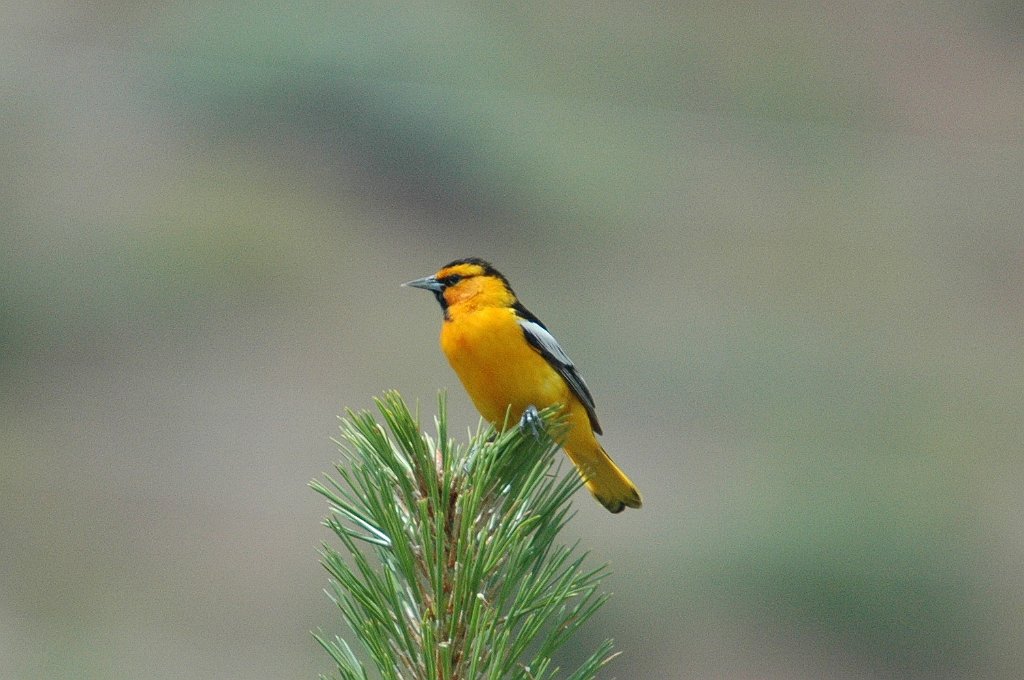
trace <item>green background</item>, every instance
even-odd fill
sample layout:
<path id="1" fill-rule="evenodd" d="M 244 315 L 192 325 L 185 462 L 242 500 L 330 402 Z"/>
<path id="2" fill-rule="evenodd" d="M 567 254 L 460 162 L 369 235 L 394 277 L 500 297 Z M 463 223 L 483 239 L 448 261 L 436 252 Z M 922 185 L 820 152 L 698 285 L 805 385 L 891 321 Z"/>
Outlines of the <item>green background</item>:
<path id="1" fill-rule="evenodd" d="M 612 517 L 582 492 L 567 535 L 612 567 L 611 600 L 580 639 L 577 662 L 605 636 L 622 652 L 605 677 L 726 679 L 1017 678 L 1024 663 L 1024 46 L 1024 15 L 1017 2 L 707 3 L 62 2 L 9 5 L 0 12 L 0 667 L 2 678 L 310 678 L 332 669 L 309 631 L 341 631 L 317 556 L 326 506 L 305 484 L 331 467 L 337 414 L 396 387 L 431 421 L 437 389 L 448 388 L 453 433 L 476 427 L 477 417 L 436 346 L 440 312 L 430 296 L 398 286 L 459 256 L 492 260 L 575 359 L 595 394 L 607 448 L 645 494 L 645 509 Z"/>

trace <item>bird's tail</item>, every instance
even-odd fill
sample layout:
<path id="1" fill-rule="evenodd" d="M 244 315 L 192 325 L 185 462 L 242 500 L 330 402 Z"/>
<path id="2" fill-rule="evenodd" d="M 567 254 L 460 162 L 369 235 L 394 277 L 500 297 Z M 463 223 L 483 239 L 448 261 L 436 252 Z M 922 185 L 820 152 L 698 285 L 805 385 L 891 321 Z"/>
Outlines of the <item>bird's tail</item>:
<path id="1" fill-rule="evenodd" d="M 625 507 L 640 508 L 642 504 L 640 493 L 632 482 L 613 461 L 591 434 L 591 441 L 581 446 L 566 446 L 564 450 L 573 462 L 584 481 L 585 485 L 594 497 L 607 509 L 613 513 L 621 512 Z"/>

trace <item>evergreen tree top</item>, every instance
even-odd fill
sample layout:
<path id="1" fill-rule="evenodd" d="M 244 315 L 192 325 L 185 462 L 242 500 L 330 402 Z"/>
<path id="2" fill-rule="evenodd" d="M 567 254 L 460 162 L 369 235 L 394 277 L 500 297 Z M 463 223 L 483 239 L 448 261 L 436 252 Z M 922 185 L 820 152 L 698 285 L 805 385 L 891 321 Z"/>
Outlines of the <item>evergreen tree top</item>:
<path id="1" fill-rule="evenodd" d="M 582 485 L 576 474 L 563 475 L 554 462 L 559 425 L 549 411 L 542 414 L 547 432 L 480 429 L 467 445 L 457 445 L 448 437 L 444 397 L 440 397 L 435 440 L 421 430 L 418 420 L 397 393 L 391 391 L 376 401 L 387 428 L 368 411 L 350 412 L 341 421 L 338 443 L 343 456 L 336 473 L 310 485 L 329 501 L 329 514 L 324 523 L 341 542 L 341 551 L 324 542 L 321 559 L 331 578 L 329 593 L 380 678 L 420 680 L 592 678 L 611 658 L 611 641 L 604 642 L 576 671 L 562 676 L 552 661 L 554 654 L 607 599 L 598 589 L 606 569 L 584 567 L 585 554 L 556 540 L 571 515 L 571 496 Z M 343 680 L 371 678 L 355 651 L 340 637 L 315 636 L 332 658 Z"/>

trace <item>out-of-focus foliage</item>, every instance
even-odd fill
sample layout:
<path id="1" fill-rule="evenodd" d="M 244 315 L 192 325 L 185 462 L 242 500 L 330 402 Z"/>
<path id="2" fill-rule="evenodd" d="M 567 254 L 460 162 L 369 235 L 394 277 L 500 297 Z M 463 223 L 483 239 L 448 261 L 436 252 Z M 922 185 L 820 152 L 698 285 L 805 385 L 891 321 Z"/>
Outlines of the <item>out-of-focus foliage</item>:
<path id="1" fill-rule="evenodd" d="M 614 597 L 589 627 L 624 653 L 608 669 L 617 678 L 1016 678 L 1024 660 L 1018 641 L 1024 625 L 1021 443 L 1024 439 L 1024 66 L 1020 14 L 1008 3 L 620 5 L 587 3 L 493 7 L 432 3 L 57 3 L 5 8 L 1 36 L 0 221 L 0 501 L 0 678 L 312 677 L 326 669 L 310 633 L 330 619 L 315 553 L 320 505 L 304 484 L 331 465 L 333 415 L 393 386 L 429 405 L 438 386 L 451 387 L 451 421 L 475 428 L 476 417 L 436 348 L 437 306 L 397 286 L 459 256 L 491 258 L 568 349 L 595 392 L 608 448 L 645 493 L 645 509 L 613 518 L 584 498 L 569 529 L 611 566 Z"/>

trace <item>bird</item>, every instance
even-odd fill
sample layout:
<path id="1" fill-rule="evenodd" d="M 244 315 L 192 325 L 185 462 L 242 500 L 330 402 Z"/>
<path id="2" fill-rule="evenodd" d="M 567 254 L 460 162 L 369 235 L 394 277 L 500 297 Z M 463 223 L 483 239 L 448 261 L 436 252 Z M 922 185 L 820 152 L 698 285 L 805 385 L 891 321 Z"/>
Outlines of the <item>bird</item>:
<path id="1" fill-rule="evenodd" d="M 610 458 L 595 436 L 603 432 L 596 415 L 593 396 L 574 364 L 545 325 L 520 302 L 505 276 L 483 259 L 472 257 L 452 261 L 432 275 L 408 282 L 402 285 L 432 292 L 444 311 L 439 345 L 480 414 L 500 430 L 509 417 L 523 417 L 523 422 L 536 421 L 537 410 L 557 406 L 567 428 L 560 438 L 560 443 L 592 495 L 609 511 L 616 514 L 626 508 L 641 508 L 642 499 L 635 485 Z"/>

